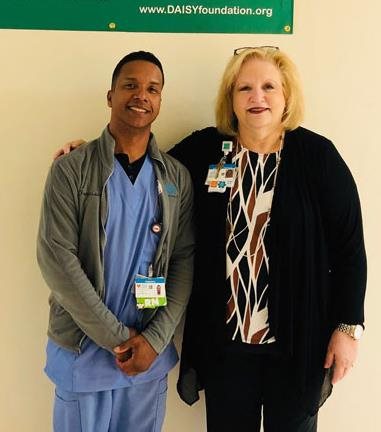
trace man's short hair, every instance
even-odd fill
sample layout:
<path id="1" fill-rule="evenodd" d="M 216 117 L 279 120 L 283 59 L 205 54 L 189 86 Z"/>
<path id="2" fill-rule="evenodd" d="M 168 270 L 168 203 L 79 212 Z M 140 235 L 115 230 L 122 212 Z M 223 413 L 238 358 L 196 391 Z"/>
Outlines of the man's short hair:
<path id="1" fill-rule="evenodd" d="M 162 65 L 159 59 L 153 54 L 149 52 L 143 51 L 135 51 L 137 52 L 132 52 L 128 54 L 119 61 L 114 70 L 112 76 L 111 88 L 114 88 L 118 77 L 123 66 L 128 63 L 134 61 L 140 60 L 145 61 L 152 63 L 157 66 L 160 70 L 162 75 L 163 83 L 164 86 L 164 74 Z"/>

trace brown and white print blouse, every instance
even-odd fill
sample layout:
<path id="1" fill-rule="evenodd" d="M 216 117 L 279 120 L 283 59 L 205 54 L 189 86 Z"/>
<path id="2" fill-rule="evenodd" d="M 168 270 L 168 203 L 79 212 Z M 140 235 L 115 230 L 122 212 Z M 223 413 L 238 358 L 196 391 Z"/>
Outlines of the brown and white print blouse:
<path id="1" fill-rule="evenodd" d="M 266 344 L 276 342 L 268 323 L 268 303 L 269 259 L 266 246 L 266 234 L 270 220 L 270 213 L 277 171 L 280 159 L 280 152 L 265 154 L 257 154 L 240 146 L 233 160 L 237 167 L 234 184 L 230 192 L 230 198 L 227 210 L 227 241 L 226 245 L 227 261 L 227 281 L 228 297 L 226 322 L 230 339 L 250 344 Z"/>

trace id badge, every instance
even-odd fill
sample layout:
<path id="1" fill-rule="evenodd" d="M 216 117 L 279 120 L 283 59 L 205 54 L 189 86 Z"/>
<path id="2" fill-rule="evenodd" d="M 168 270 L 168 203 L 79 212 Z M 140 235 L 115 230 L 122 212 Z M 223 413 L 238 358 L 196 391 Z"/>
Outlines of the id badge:
<path id="1" fill-rule="evenodd" d="M 234 163 L 227 163 L 229 164 L 224 164 L 219 170 L 217 164 L 209 165 L 207 177 L 205 183 L 208 187 L 208 192 L 218 192 L 222 193 L 226 191 L 226 188 L 233 186 L 235 178 L 236 167 Z"/>
<path id="2" fill-rule="evenodd" d="M 148 277 L 137 275 L 135 278 L 135 295 L 138 309 L 151 309 L 167 305 L 167 302 L 165 286 L 165 277 Z"/>

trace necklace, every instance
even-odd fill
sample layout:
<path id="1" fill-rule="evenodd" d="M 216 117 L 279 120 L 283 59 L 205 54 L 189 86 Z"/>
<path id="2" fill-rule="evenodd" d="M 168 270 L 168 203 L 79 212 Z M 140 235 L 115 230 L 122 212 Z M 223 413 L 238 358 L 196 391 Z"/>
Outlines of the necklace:
<path id="1" fill-rule="evenodd" d="M 238 136 L 237 136 L 235 148 L 237 149 L 238 146 L 242 147 L 240 148 L 245 148 L 249 151 L 259 154 L 266 154 L 277 153 L 277 152 L 282 150 L 285 132 L 284 129 L 280 134 L 276 141 L 274 143 L 270 148 L 270 151 L 261 151 L 263 152 L 253 149 L 252 151 L 250 148 L 243 145 Z M 278 147 L 278 142 L 279 144 L 279 150 Z M 273 149 L 278 149 L 276 150 L 271 150 Z"/>
<path id="2" fill-rule="evenodd" d="M 278 168 L 281 160 L 281 154 L 283 149 L 284 141 L 284 137 L 285 133 L 283 130 L 280 136 L 280 145 L 279 152 L 276 152 L 276 164 L 273 190 L 275 191 L 276 184 L 278 172 Z M 272 204 L 271 206 L 269 212 L 269 219 L 270 217 L 271 210 Z"/>

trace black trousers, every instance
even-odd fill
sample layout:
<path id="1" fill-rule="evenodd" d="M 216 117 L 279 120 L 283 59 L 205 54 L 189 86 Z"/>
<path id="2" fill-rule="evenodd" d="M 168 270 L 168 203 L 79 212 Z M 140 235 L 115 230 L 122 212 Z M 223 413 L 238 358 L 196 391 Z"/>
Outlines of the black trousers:
<path id="1" fill-rule="evenodd" d="M 209 371 L 205 386 L 207 421 L 207 432 L 259 432 L 263 413 L 264 432 L 317 432 L 317 414 L 312 416 L 303 408 L 301 398 L 296 389 L 295 380 L 291 371 L 290 362 L 273 355 L 236 352 L 230 352 L 225 355 L 224 360 Z"/>

